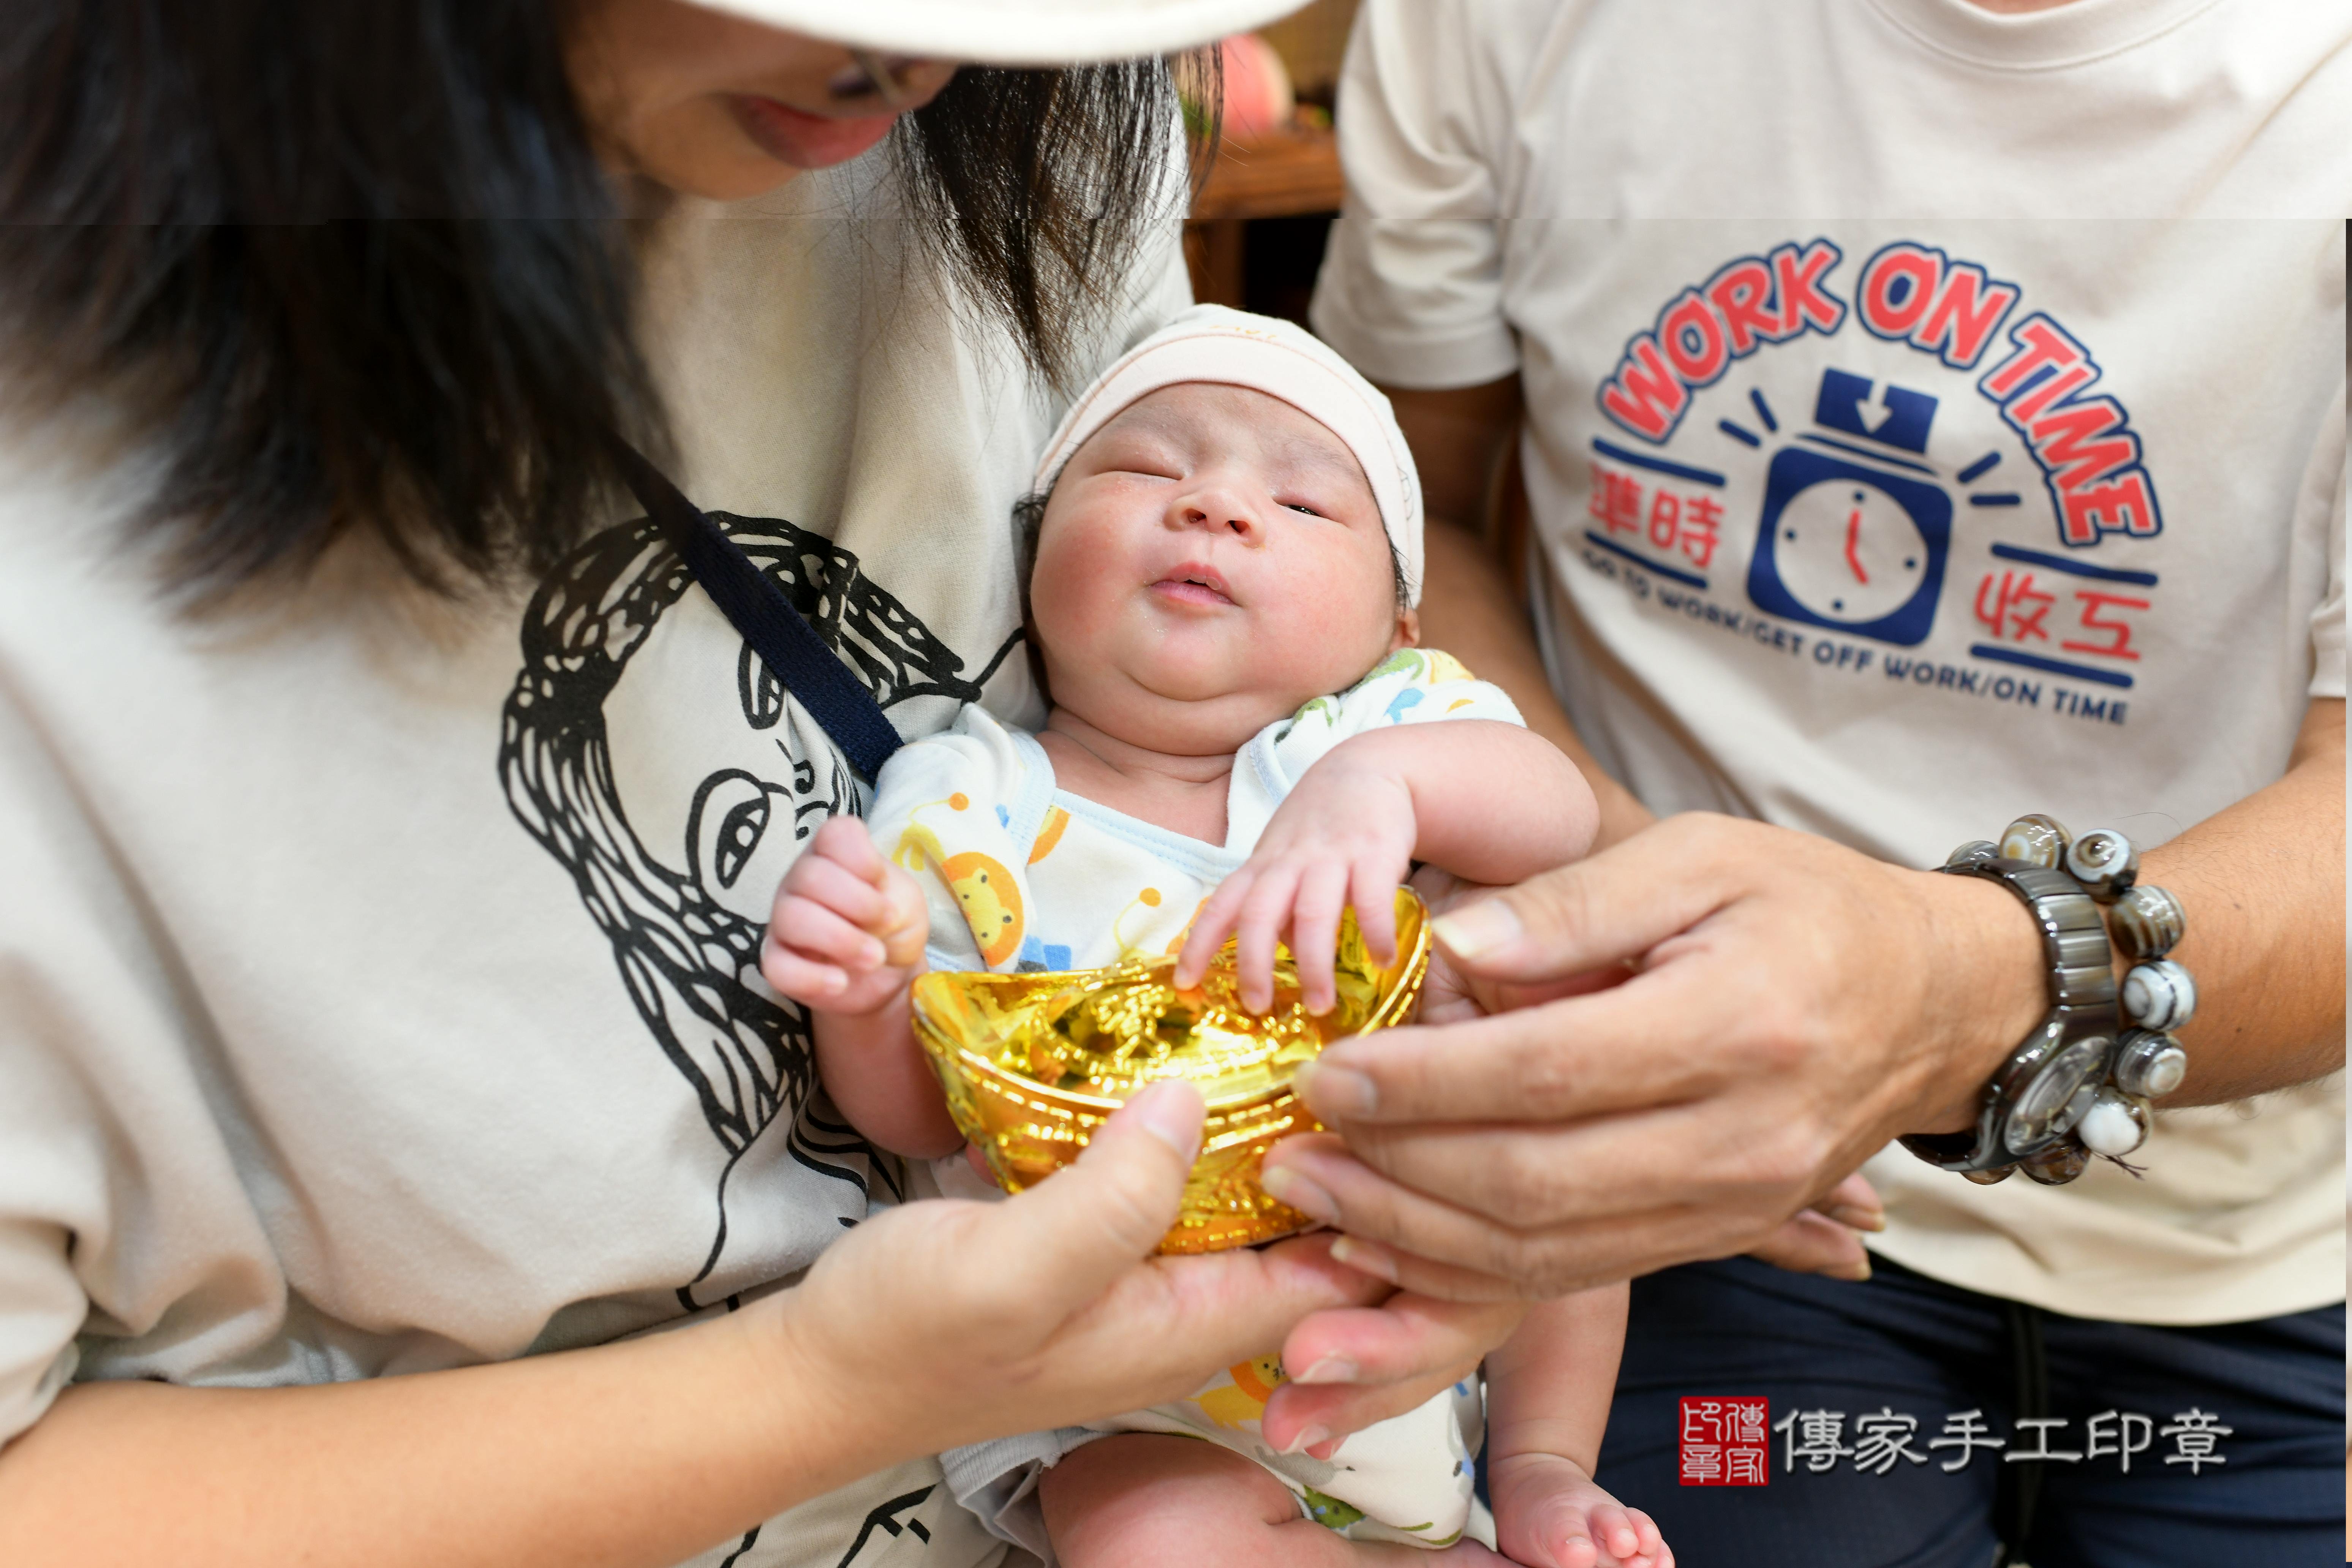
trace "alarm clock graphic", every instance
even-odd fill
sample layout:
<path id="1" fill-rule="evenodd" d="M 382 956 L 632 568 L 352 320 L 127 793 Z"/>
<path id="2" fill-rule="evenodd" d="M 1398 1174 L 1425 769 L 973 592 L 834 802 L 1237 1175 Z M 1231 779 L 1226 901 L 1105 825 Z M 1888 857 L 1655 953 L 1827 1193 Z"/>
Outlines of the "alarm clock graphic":
<path id="1" fill-rule="evenodd" d="M 1782 617 L 1906 647 L 1924 642 L 1932 626 L 1948 556 L 1953 506 L 1946 489 L 1905 469 L 1932 472 L 1910 458 L 1876 453 L 1845 439 L 1811 435 L 1775 454 L 1768 469 L 1763 507 L 1748 574 L 1748 594 L 1759 609 Z M 1871 382 L 1833 369 L 1825 373 L 1818 420 L 1831 429 L 1908 451 L 1923 451 L 1936 399 L 1889 386 L 1875 426 L 1862 415 Z"/>

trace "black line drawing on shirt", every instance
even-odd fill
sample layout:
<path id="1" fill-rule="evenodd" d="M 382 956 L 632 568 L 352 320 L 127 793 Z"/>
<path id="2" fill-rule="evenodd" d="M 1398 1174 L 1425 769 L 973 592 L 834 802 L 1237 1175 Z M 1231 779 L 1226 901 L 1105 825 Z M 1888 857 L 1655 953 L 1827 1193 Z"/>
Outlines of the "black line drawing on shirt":
<path id="1" fill-rule="evenodd" d="M 865 1189 L 879 1174 L 894 1197 L 902 1196 L 893 1165 L 844 1123 L 808 1110 L 817 1084 L 805 1012 L 773 997 L 756 975 L 761 929 L 714 896 L 735 882 L 763 835 L 785 828 L 804 838 L 825 816 L 862 809 L 855 779 L 835 751 L 807 755 L 799 745 L 807 727 L 779 723 L 787 710 L 782 688 L 746 645 L 738 661 L 735 698 L 748 727 L 772 733 L 781 777 L 761 777 L 737 766 L 711 772 L 694 792 L 685 852 L 666 859 L 634 831 L 614 779 L 604 704 L 656 622 L 695 584 L 658 524 L 644 518 L 600 531 L 575 548 L 543 579 L 521 623 L 522 666 L 503 712 L 498 771 L 519 822 L 569 873 L 592 920 L 608 942 L 630 1000 L 663 1053 L 688 1082 L 727 1159 L 715 1196 L 715 1232 L 701 1273 L 677 1291 L 684 1308 L 701 1307 L 693 1290 L 715 1268 L 727 1242 L 727 1183 L 742 1155 L 780 1114 L 793 1118 L 786 1148 L 797 1163 Z M 886 708 L 921 696 L 973 700 L 1019 635 L 999 649 L 977 681 L 963 677 L 964 661 L 831 541 L 786 521 L 708 514 L 772 578 Z M 682 691 L 680 703 L 709 700 Z"/>
<path id="2" fill-rule="evenodd" d="M 911 1517 L 911 1510 L 919 1506 L 937 1488 L 933 1486 L 909 1492 L 878 1505 L 868 1512 L 858 1533 L 836 1568 L 850 1568 L 878 1526 L 893 1538 L 908 1531 L 928 1546 L 930 1540 L 929 1532 L 920 1521 Z M 902 1527 L 895 1516 L 905 1511 L 910 1514 Z"/>

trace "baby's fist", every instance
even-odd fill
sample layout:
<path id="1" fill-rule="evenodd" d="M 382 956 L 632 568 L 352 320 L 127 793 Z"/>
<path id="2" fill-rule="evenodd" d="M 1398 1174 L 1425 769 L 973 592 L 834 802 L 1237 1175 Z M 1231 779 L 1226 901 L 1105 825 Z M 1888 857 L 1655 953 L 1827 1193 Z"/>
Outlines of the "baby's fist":
<path id="1" fill-rule="evenodd" d="M 784 877 L 775 900 L 761 953 L 761 973 L 780 993 L 824 1011 L 863 1013 L 883 1005 L 906 986 L 920 965 L 928 932 L 928 913 L 921 890 L 912 877 L 883 858 L 859 819 L 835 816 L 824 823 Z"/>

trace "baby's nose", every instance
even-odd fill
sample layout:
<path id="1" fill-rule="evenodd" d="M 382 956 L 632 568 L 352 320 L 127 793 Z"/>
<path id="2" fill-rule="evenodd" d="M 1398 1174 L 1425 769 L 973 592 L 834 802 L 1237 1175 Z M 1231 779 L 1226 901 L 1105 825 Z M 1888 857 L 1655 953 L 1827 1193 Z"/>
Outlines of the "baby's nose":
<path id="1" fill-rule="evenodd" d="M 1262 523 L 1253 510 L 1236 495 L 1219 488 L 1196 491 L 1179 504 L 1179 520 L 1185 527 L 1252 538 L 1261 532 Z"/>

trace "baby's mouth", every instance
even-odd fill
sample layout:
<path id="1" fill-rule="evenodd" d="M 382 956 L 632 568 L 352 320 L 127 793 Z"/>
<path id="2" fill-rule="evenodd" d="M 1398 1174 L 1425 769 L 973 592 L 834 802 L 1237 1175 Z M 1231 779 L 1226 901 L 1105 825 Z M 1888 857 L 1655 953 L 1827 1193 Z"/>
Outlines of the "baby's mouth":
<path id="1" fill-rule="evenodd" d="M 1150 584 L 1151 591 L 1164 599 L 1204 606 L 1229 606 L 1234 604 L 1226 582 L 1212 567 L 1188 563 Z"/>

